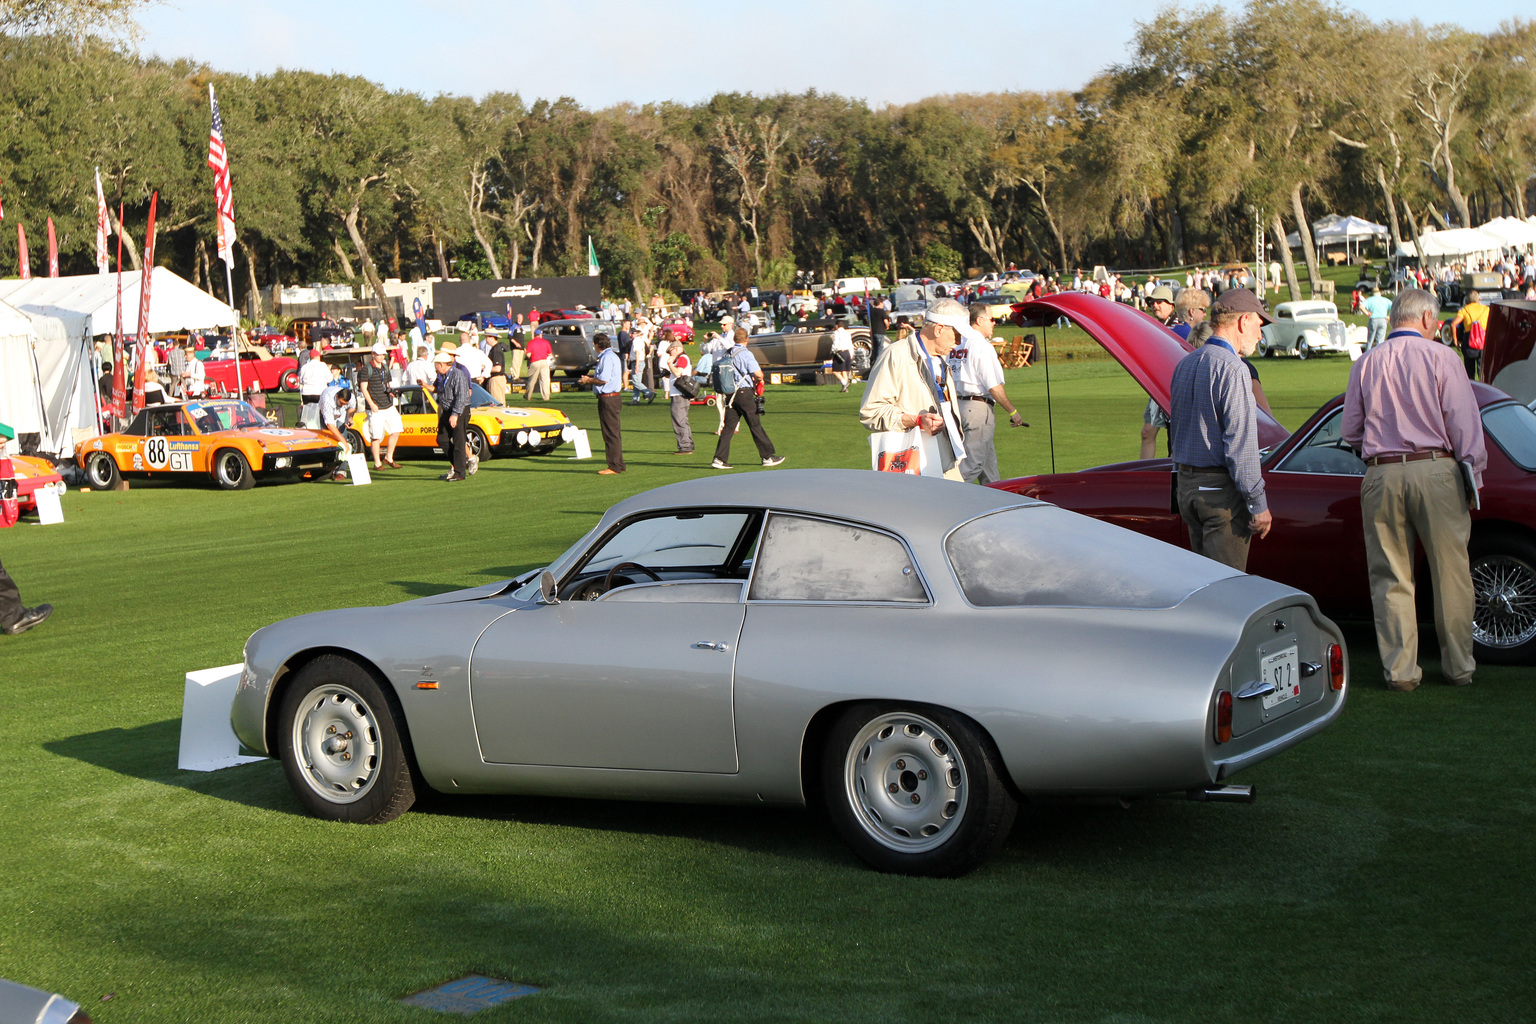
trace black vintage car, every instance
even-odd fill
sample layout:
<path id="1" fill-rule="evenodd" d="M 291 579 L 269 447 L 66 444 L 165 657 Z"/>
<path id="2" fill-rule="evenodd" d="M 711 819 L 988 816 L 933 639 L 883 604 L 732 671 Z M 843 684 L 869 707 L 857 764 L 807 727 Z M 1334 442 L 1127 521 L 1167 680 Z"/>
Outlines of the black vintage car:
<path id="1" fill-rule="evenodd" d="M 832 358 L 832 335 L 839 322 L 833 319 L 809 320 L 789 321 L 781 332 L 752 336 L 747 345 L 765 372 L 812 373 L 823 368 Z M 869 327 L 849 325 L 854 351 L 854 368 L 861 374 L 867 372 L 871 363 L 872 343 Z"/>
<path id="2" fill-rule="evenodd" d="M 593 319 L 542 320 L 538 327 L 538 334 L 550 342 L 554 358 L 553 371 L 569 378 L 577 378 L 596 367 L 597 354 L 593 341 L 596 334 L 604 333 L 616 343 L 617 325 L 609 321 Z"/>

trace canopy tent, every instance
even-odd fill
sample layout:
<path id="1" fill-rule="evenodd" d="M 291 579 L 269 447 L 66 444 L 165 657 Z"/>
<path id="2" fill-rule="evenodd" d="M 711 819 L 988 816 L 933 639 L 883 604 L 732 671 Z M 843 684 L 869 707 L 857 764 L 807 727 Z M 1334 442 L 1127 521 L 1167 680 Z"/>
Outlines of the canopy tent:
<path id="1" fill-rule="evenodd" d="M 22 310 L 50 315 L 83 315 L 87 318 L 86 336 L 111 335 L 116 329 L 117 275 L 92 274 L 53 278 L 42 277 L 0 281 L 0 299 Z M 164 267 L 156 267 L 153 272 L 149 329 L 152 334 L 189 330 L 210 330 L 234 325 L 237 316 L 231 308 Z M 123 312 L 125 333 L 137 332 L 141 272 L 122 273 L 123 289 Z"/>
<path id="2" fill-rule="evenodd" d="M 1477 230 L 1499 240 L 1509 247 L 1518 247 L 1536 245 L 1536 223 L 1502 216 L 1483 225 Z"/>
<path id="3" fill-rule="evenodd" d="M 73 452 L 75 428 L 85 428 L 94 434 L 97 430 L 95 380 L 90 337 L 86 333 L 86 318 L 80 314 L 52 315 L 15 307 L 0 301 L 0 420 L 14 427 L 18 435 L 35 434 L 39 436 L 38 451 L 61 459 Z"/>
<path id="4" fill-rule="evenodd" d="M 1386 238 L 1391 234 L 1386 226 L 1374 223 L 1355 216 L 1341 217 L 1332 224 L 1319 229 L 1315 227 L 1314 236 L 1319 244 L 1327 244 L 1331 242 L 1347 242 L 1373 238 Z"/>
<path id="5" fill-rule="evenodd" d="M 1483 254 L 1498 254 L 1505 246 L 1501 240 L 1478 229 L 1457 228 L 1441 231 L 1427 232 L 1420 237 L 1418 246 L 1411 242 L 1403 242 L 1399 248 L 1399 254 L 1412 257 L 1421 253 L 1426 260 L 1435 260 Z"/>

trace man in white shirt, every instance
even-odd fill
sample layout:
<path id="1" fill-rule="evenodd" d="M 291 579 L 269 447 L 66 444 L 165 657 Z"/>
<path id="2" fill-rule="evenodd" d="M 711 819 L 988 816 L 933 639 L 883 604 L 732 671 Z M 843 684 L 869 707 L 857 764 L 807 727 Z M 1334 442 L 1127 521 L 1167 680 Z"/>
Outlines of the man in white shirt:
<path id="1" fill-rule="evenodd" d="M 474 382 L 483 386 L 489 376 L 491 369 L 491 364 L 489 359 L 479 347 L 477 337 L 471 336 L 470 343 L 459 346 L 456 352 L 456 359 L 464 367 Z"/>
<path id="2" fill-rule="evenodd" d="M 965 456 L 960 463 L 960 476 L 966 482 L 994 483 L 1001 479 L 995 448 L 995 423 L 994 404 L 1000 404 L 1010 413 L 1010 422 L 1017 426 L 1025 425 L 1021 415 L 1006 395 L 1003 370 L 991 340 L 994 324 L 983 302 L 969 306 L 969 323 L 988 341 L 976 343 L 964 338 L 950 353 L 948 359 L 953 373 L 958 400 L 958 409 L 964 434 Z"/>
<path id="3" fill-rule="evenodd" d="M 848 392 L 853 375 L 854 349 L 851 333 L 843 322 L 839 321 L 832 335 L 831 348 L 833 377 L 841 383 L 841 392 Z"/>
<path id="4" fill-rule="evenodd" d="M 404 376 L 404 382 L 408 385 L 420 386 L 432 383 L 436 377 L 430 358 L 431 354 L 426 346 L 422 345 L 416 348 L 416 358 L 407 364 Z"/>
<path id="5" fill-rule="evenodd" d="M 329 366 L 322 360 L 318 349 L 312 349 L 309 354 L 309 358 L 299 370 L 299 384 L 302 403 L 306 405 L 318 403 L 321 395 L 330 383 L 332 376 Z"/>

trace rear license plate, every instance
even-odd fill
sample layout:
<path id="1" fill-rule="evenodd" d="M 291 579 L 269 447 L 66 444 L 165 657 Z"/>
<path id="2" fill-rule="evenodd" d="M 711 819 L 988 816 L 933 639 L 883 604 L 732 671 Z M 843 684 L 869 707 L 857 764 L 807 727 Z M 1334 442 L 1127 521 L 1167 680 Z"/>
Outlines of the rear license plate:
<path id="1" fill-rule="evenodd" d="M 1271 709 L 1284 702 L 1300 695 L 1300 684 L 1298 650 L 1294 646 L 1264 658 L 1261 662 L 1262 679 L 1274 685 L 1275 689 L 1262 697 L 1262 703 L 1265 710 Z"/>

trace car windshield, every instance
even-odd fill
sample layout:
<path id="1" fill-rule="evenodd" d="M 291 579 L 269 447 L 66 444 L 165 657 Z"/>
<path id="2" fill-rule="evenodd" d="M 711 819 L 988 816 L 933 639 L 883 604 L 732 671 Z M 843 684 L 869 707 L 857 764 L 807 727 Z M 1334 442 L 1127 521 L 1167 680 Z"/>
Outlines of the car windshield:
<path id="1" fill-rule="evenodd" d="M 1536 472 L 1536 413 L 1525 406 L 1511 402 L 1493 406 L 1484 411 L 1482 419 L 1486 431 L 1513 462 L 1524 470 Z"/>
<path id="2" fill-rule="evenodd" d="M 200 432 L 206 433 L 221 430 L 266 427 L 271 425 L 261 413 L 245 402 L 227 402 L 218 404 L 190 403 L 186 406 L 187 415 L 197 426 Z"/>
<path id="3" fill-rule="evenodd" d="M 1168 544 L 1148 544 L 1145 538 L 1125 529 L 1046 504 L 1000 510 L 957 527 L 945 542 L 946 553 L 966 599 L 975 606 L 1065 606 L 1151 608 L 1173 607 L 1205 585 L 1240 574 L 1225 565 Z"/>
<path id="4" fill-rule="evenodd" d="M 505 403 L 497 402 L 492 395 L 479 385 L 471 381 L 470 385 L 471 391 L 471 407 L 494 406 L 501 406 Z"/>

